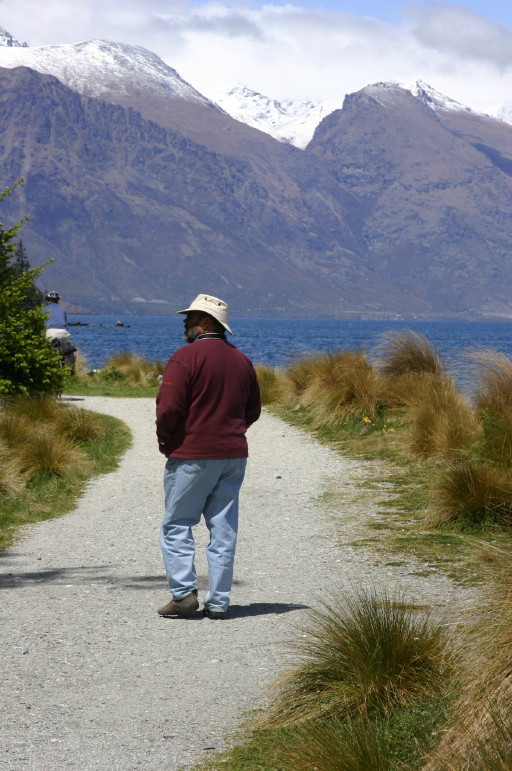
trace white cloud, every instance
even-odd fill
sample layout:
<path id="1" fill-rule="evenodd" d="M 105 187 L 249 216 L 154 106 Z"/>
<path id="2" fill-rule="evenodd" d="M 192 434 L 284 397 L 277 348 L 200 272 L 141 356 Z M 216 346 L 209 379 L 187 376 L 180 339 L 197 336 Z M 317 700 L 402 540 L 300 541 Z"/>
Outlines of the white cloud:
<path id="1" fill-rule="evenodd" d="M 0 23 L 16 37 L 32 44 L 53 44 L 97 38 L 105 38 L 144 46 L 158 54 L 196 88 L 210 97 L 218 87 L 239 81 L 272 97 L 282 98 L 342 99 L 345 93 L 359 89 L 368 83 L 384 80 L 407 82 L 420 78 L 455 99 L 476 109 L 484 111 L 510 100 L 510 82 L 512 66 L 512 31 L 459 5 L 440 2 L 411 2 L 404 5 L 402 22 L 396 24 L 318 8 L 313 10 L 288 4 L 255 6 L 241 1 L 234 4 L 229 0 L 190 5 L 184 0 L 87 0 L 75 5 L 66 0 L 0 0 Z"/>
<path id="2" fill-rule="evenodd" d="M 466 59 L 484 60 L 497 67 L 512 67 L 512 32 L 503 25 L 484 18 L 480 15 L 459 5 L 450 5 L 440 2 L 434 2 L 426 6 L 415 3 L 408 6 L 406 13 L 414 22 L 413 33 L 423 45 Z"/>

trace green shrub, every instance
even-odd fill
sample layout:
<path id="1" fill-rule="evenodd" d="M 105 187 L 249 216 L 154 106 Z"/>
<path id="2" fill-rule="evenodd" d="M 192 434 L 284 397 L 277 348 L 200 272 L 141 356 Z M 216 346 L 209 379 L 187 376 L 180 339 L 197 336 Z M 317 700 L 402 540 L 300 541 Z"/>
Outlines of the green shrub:
<path id="1" fill-rule="evenodd" d="M 0 394 L 34 394 L 47 393 L 52 394 L 61 392 L 66 376 L 66 370 L 60 368 L 59 356 L 46 338 L 45 317 L 42 306 L 30 307 L 35 280 L 42 273 L 42 268 L 19 271 L 16 266 L 16 256 L 19 245 L 15 240 L 22 227 L 23 222 L 19 222 L 7 230 L 0 222 L 0 330 Z M 14 186 L 0 194 L 0 202 L 14 190 Z"/>

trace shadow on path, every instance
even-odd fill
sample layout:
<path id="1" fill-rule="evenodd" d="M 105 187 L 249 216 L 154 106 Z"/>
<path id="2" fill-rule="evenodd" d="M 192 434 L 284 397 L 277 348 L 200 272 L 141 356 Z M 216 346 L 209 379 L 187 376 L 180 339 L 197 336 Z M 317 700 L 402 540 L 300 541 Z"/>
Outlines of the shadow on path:
<path id="1" fill-rule="evenodd" d="M 227 617 L 224 621 L 231 621 L 243 618 L 253 617 L 261 615 L 270 615 L 274 614 L 279 615 L 292 611 L 307 609 L 310 606 L 296 603 L 252 603 L 248 605 L 238 605 L 234 604 L 230 605 Z M 165 622 L 175 621 L 197 621 L 203 619 L 202 610 L 182 616 L 174 617 L 162 617 Z"/>
<path id="2" fill-rule="evenodd" d="M 5 573 L 0 575 L 0 589 L 18 588 L 40 584 L 68 585 L 73 583 L 80 584 L 108 584 L 114 587 L 140 589 L 152 588 L 161 589 L 168 584 L 164 575 L 146 576 L 148 575 L 119 576 L 111 573 L 112 568 L 106 564 L 97 566 L 64 567 L 38 571 Z"/>

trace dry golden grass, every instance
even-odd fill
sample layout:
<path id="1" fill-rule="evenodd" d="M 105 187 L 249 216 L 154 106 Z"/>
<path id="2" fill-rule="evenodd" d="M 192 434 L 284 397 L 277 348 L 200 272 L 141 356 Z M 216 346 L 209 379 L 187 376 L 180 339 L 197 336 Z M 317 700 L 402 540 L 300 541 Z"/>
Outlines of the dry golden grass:
<path id="1" fill-rule="evenodd" d="M 363 352 L 341 351 L 327 354 L 315 360 L 310 360 L 309 379 L 299 397 L 299 404 L 308 410 L 313 420 L 313 425 L 318 427 L 339 425 L 354 415 L 363 414 L 373 419 L 377 412 L 379 387 L 376 373 Z"/>
<path id="2" fill-rule="evenodd" d="M 423 336 L 411 331 L 405 332 L 396 331 L 383 336 L 383 340 L 376 349 L 377 355 L 376 367 L 380 375 L 381 399 L 386 406 L 406 406 L 411 404 L 415 399 L 418 393 L 428 389 L 430 383 L 437 378 L 443 378 L 445 373 L 443 362 L 440 356 L 430 342 Z"/>
<path id="3" fill-rule="evenodd" d="M 373 721 L 364 718 L 353 720 L 332 720 L 328 722 L 319 722 L 290 731 L 282 731 L 273 738 L 273 758 L 276 764 L 272 767 L 282 770 L 299 771 L 397 771 L 396 761 L 391 751 L 392 741 L 385 727 Z"/>
<path id="4" fill-rule="evenodd" d="M 16 457 L 23 473 L 29 478 L 40 472 L 53 476 L 79 476 L 88 472 L 89 463 L 84 454 L 72 441 L 63 434 L 57 433 L 55 428 L 49 424 L 40 424 L 34 427 L 29 437 L 20 445 L 15 450 Z"/>
<path id="5" fill-rule="evenodd" d="M 298 638 L 295 646 L 299 659 L 295 667 L 280 677 L 276 684 L 276 695 L 267 714 L 260 722 L 263 727 L 288 726 L 316 720 L 377 713 L 386 714 L 417 699 L 438 693 L 447 671 L 447 649 L 442 626 L 427 613 L 413 609 L 401 596 L 390 596 L 384 592 L 360 590 L 350 595 L 342 590 L 340 598 L 316 603 L 310 614 L 310 624 Z"/>
<path id="6" fill-rule="evenodd" d="M 425 373 L 440 375 L 445 371 L 442 360 L 435 348 L 423 335 L 410 331 L 405 332 L 395 331 L 383 336 L 383 340 L 377 348 L 378 360 L 378 369 L 384 376 L 395 377 L 415 373 Z"/>
<path id="7" fill-rule="evenodd" d="M 444 734 L 441 742 L 425 767 L 429 771 L 458 771 L 463 768 L 472 771 L 502 771 L 512 768 L 512 712 L 510 708 L 512 701 L 512 554 L 508 551 L 491 550 L 486 546 L 486 557 L 492 568 L 484 589 L 481 606 L 473 611 L 476 622 L 469 626 L 469 642 L 466 638 L 461 643 L 463 668 L 461 694 L 452 724 Z"/>
<path id="8" fill-rule="evenodd" d="M 297 359 L 286 369 L 286 376 L 291 386 L 291 392 L 295 397 L 299 397 L 310 382 L 313 376 L 315 369 L 322 360 L 323 356 L 308 355 Z"/>
<path id="9" fill-rule="evenodd" d="M 87 380 L 90 370 L 88 366 L 86 357 L 81 351 L 77 350 L 75 357 L 75 371 L 74 378 L 81 381 Z"/>
<path id="10" fill-rule="evenodd" d="M 79 407 L 68 407 L 58 418 L 57 425 L 70 440 L 77 442 L 88 441 L 100 438 L 105 435 L 105 429 L 98 421 L 94 413 Z"/>
<path id="11" fill-rule="evenodd" d="M 418 388 L 409 398 L 408 409 L 410 424 L 410 448 L 415 454 L 423 456 L 438 456 L 450 459 L 455 458 L 475 444 L 481 433 L 481 426 L 468 400 L 459 392 L 449 375 L 424 375 L 418 381 Z"/>
<path id="12" fill-rule="evenodd" d="M 32 397 L 24 396 L 16 397 L 8 401 L 6 409 L 10 414 L 23 420 L 27 420 L 32 424 L 43 422 L 50 423 L 58 419 L 63 412 L 67 406 L 52 396 L 42 395 Z"/>
<path id="13" fill-rule="evenodd" d="M 457 521 L 472 525 L 488 521 L 493 521 L 509 527 L 512 523 L 512 478 L 507 470 L 490 464 L 484 460 L 472 459 L 450 465 L 441 474 L 434 491 L 434 503 L 429 519 L 430 524 L 436 526 L 451 521 Z"/>
<path id="14" fill-rule="evenodd" d="M 481 455 L 497 464 L 512 468 L 512 361 L 499 352 L 491 349 L 481 349 L 468 354 L 472 367 L 473 378 L 477 385 L 475 396 L 477 411 L 483 427 L 483 432 L 479 446 Z"/>
<path id="15" fill-rule="evenodd" d="M 278 368 L 266 365 L 256 365 L 255 369 L 257 376 L 260 389 L 262 404 L 282 403 L 285 399 L 285 395 L 289 388 L 284 372 Z"/>
<path id="16" fill-rule="evenodd" d="M 0 495 L 17 495 L 22 489 L 24 484 L 19 466 L 16 459 L 13 455 L 11 448 L 0 440 Z"/>
<path id="17" fill-rule="evenodd" d="M 165 366 L 162 362 L 151 363 L 137 354 L 129 352 L 119 352 L 110 357 L 105 364 L 104 369 L 106 372 L 114 370 L 119 372 L 125 379 L 125 381 L 132 385 L 156 385 L 158 381 L 158 376 L 162 374 Z"/>
<path id="18" fill-rule="evenodd" d="M 512 407 L 512 361 L 503 354 L 493 349 L 479 349 L 469 353 L 468 358 L 472 366 L 472 373 L 476 386 L 476 404 L 479 411 L 488 410 L 500 412 L 504 406 Z"/>
<path id="19" fill-rule="evenodd" d="M 19 413 L 14 413 L 9 410 L 7 403 L 4 403 L 0 410 L 0 439 L 9 447 L 14 447 L 24 442 L 27 436 L 29 436 L 32 430 L 33 424 L 29 417 Z"/>

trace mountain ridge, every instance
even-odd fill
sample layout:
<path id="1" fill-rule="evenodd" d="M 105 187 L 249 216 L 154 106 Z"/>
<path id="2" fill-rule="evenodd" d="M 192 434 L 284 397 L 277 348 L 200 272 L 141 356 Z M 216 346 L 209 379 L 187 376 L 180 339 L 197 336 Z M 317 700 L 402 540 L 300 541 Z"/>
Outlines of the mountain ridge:
<path id="1" fill-rule="evenodd" d="M 198 283 L 228 300 L 237 314 L 342 317 L 512 317 L 512 301 L 506 296 L 511 273 L 512 126 L 480 115 L 439 94 L 425 84 L 416 84 L 418 94 L 392 83 L 373 84 L 345 97 L 341 106 L 323 118 L 303 150 L 237 120 L 185 82 L 172 68 L 156 63 L 153 89 L 152 56 L 136 47 L 90 41 L 64 50 L 89 59 L 92 69 L 81 80 L 76 78 L 77 62 L 67 71 L 74 89 L 55 76 L 24 66 L 0 68 L 0 169 L 8 184 L 23 175 L 27 183 L 1 204 L 11 217 L 32 216 L 22 235 L 33 265 L 57 258 L 44 272 L 45 285 L 53 285 L 76 306 L 107 312 L 171 312 L 197 292 Z M 115 70 L 105 73 L 105 58 L 117 56 Z M 285 102 L 281 114 L 289 118 L 291 106 Z M 137 79 L 137 72 L 147 66 L 145 77 Z M 96 87 L 96 97 L 82 93 Z M 97 71 L 99 83 L 89 83 Z"/>

